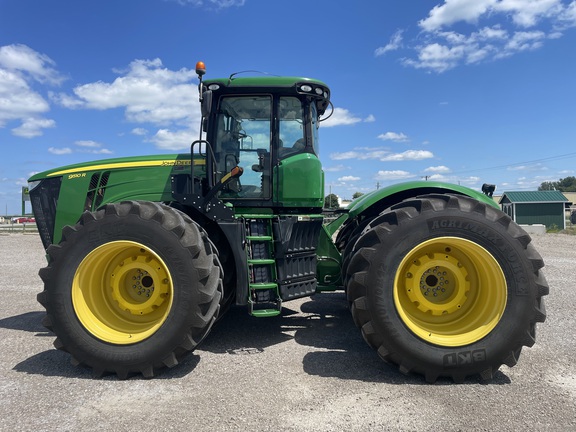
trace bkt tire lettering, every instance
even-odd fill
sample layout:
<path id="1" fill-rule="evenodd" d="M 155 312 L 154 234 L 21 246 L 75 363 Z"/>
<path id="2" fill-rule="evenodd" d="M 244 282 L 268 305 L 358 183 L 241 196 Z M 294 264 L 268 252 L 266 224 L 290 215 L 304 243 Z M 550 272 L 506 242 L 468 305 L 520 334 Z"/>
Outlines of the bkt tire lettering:
<path id="1" fill-rule="evenodd" d="M 481 349 L 482 350 L 466 351 L 458 352 L 445 355 L 443 363 L 445 367 L 457 366 L 476 363 L 485 361 L 486 357 L 485 350 Z"/>

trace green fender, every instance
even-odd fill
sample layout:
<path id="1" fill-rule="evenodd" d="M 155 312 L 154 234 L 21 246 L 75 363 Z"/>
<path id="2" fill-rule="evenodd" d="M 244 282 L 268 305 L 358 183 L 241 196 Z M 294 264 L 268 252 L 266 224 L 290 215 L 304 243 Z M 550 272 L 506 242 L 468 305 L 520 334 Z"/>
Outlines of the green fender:
<path id="1" fill-rule="evenodd" d="M 320 235 L 319 245 L 317 250 L 318 258 L 317 270 L 319 278 L 319 291 L 334 289 L 341 281 L 338 273 L 341 256 L 333 242 L 333 238 L 338 229 L 349 219 L 353 219 L 361 215 L 370 215 L 375 216 L 384 210 L 404 200 L 421 195 L 437 193 L 443 194 L 448 193 L 465 195 L 499 209 L 498 204 L 491 198 L 477 191 L 460 185 L 429 181 L 416 181 L 397 184 L 365 194 L 355 200 L 348 206 L 347 211 L 325 226 Z"/>
<path id="2" fill-rule="evenodd" d="M 376 215 L 387 208 L 406 199 L 421 195 L 435 193 L 450 193 L 468 196 L 499 209 L 498 204 L 491 198 L 479 192 L 464 186 L 454 184 L 430 181 L 414 181 L 412 182 L 400 183 L 365 194 L 353 201 L 348 207 L 345 217 L 340 217 L 327 226 L 327 231 L 333 234 L 347 219 L 352 219 L 364 213 L 368 213 Z"/>
<path id="3" fill-rule="evenodd" d="M 353 201 L 348 208 L 349 210 L 349 217 L 355 217 L 362 213 L 367 209 L 377 203 L 383 201 L 393 201 L 386 208 L 404 199 L 424 194 L 435 193 L 453 193 L 461 195 L 465 195 L 490 205 L 498 209 L 499 207 L 496 202 L 491 198 L 478 191 L 459 185 L 446 183 L 426 181 L 415 181 L 411 182 L 397 184 L 381 189 L 376 190 L 366 194 Z"/>

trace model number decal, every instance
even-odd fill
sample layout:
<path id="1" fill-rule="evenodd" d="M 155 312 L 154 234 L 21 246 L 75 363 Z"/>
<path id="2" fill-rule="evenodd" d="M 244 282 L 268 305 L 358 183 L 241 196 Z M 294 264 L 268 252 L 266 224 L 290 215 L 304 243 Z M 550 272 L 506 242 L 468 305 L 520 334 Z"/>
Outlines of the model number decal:
<path id="1" fill-rule="evenodd" d="M 82 178 L 86 177 L 86 173 L 78 173 L 74 174 L 69 174 L 67 178 L 69 180 L 78 178 Z"/>

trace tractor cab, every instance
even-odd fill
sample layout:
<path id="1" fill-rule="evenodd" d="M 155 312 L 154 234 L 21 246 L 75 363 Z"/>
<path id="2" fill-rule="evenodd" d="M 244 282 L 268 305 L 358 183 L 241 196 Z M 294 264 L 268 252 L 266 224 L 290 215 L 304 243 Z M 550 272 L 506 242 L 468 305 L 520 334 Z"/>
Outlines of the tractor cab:
<path id="1" fill-rule="evenodd" d="M 323 205 L 324 179 L 319 156 L 318 128 L 320 119 L 329 105 L 329 89 L 324 83 L 306 78 L 286 77 L 234 77 L 202 81 L 203 69 L 196 67 L 200 80 L 199 92 L 202 105 L 202 129 L 205 134 L 205 140 L 198 140 L 191 151 L 205 155 L 206 161 L 206 176 L 203 187 L 203 196 L 231 203 L 234 207 L 269 207 L 319 212 Z"/>

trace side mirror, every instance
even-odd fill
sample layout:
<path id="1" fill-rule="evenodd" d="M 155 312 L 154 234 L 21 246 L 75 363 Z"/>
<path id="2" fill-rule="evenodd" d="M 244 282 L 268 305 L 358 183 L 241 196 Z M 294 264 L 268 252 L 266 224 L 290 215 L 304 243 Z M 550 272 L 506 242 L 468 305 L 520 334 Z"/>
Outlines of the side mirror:
<path id="1" fill-rule="evenodd" d="M 212 104 L 212 91 L 208 90 L 207 90 L 202 94 L 201 111 L 202 117 L 204 118 L 208 117 L 209 114 L 211 110 Z"/>

